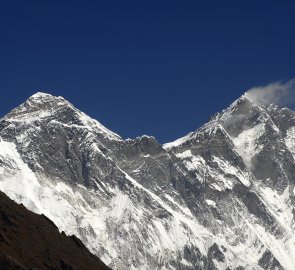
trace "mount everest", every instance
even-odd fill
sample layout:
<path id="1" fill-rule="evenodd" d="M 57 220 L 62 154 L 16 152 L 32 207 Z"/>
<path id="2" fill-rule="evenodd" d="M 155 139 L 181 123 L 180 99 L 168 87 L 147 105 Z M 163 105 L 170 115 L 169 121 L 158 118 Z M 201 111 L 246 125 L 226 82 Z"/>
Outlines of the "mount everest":
<path id="1" fill-rule="evenodd" d="M 197 130 L 173 142 L 161 146 L 154 137 L 144 136 L 133 139 L 124 139 L 81 112 L 65 99 L 42 93 L 36 93 L 0 120 L 0 189 L 16 202 L 24 204 L 31 211 L 45 215 L 55 223 L 61 231 L 78 236 L 87 247 L 113 269 L 178 269 L 183 270 L 246 269 L 295 270 L 295 226 L 294 222 L 295 190 L 295 111 L 273 105 L 257 105 L 247 93 L 234 102 L 226 109 L 212 117 L 209 122 Z"/>

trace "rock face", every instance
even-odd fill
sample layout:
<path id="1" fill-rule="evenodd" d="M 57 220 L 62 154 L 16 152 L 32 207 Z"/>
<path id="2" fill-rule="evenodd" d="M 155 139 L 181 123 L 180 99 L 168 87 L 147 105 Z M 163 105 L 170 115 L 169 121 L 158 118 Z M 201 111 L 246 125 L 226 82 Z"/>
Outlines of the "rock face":
<path id="1" fill-rule="evenodd" d="M 68 270 L 108 270 L 109 268 L 104 265 L 99 259 L 89 252 L 80 240 L 74 236 L 69 237 L 63 233 L 59 233 L 58 228 L 47 217 L 38 215 L 29 211 L 22 205 L 18 205 L 4 194 L 0 191 L 0 269 L 11 270 L 45 269 Z"/>
<path id="2" fill-rule="evenodd" d="M 161 145 L 153 137 L 145 136 L 125 140 L 81 112 L 63 98 L 41 93 L 37 93 L 0 120 L 0 189 L 16 201 L 20 202 L 36 213 L 42 213 L 55 222 L 60 230 L 78 236 L 86 246 L 113 269 L 198 269 L 202 270 L 225 269 L 295 269 L 294 189 L 295 177 L 295 112 L 274 105 L 258 106 L 245 94 L 228 108 L 215 116 L 203 127 L 172 143 Z"/>

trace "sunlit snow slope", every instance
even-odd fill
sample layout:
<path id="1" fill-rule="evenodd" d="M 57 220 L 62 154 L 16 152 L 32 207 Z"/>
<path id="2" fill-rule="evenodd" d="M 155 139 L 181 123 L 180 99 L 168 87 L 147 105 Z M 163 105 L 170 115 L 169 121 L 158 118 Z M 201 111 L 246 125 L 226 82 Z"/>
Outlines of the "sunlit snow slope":
<path id="1" fill-rule="evenodd" d="M 54 221 L 60 229 L 69 234 L 75 234 L 96 254 L 113 269 L 259 269 L 295 269 L 294 198 L 295 162 L 295 112 L 272 105 L 267 107 L 255 105 L 246 94 L 228 108 L 215 116 L 203 127 L 174 142 L 162 146 L 153 137 L 145 136 L 125 140 L 81 112 L 63 98 L 38 92 L 0 120 L 0 189 L 16 201 L 22 203 L 32 211 L 44 214 Z"/>

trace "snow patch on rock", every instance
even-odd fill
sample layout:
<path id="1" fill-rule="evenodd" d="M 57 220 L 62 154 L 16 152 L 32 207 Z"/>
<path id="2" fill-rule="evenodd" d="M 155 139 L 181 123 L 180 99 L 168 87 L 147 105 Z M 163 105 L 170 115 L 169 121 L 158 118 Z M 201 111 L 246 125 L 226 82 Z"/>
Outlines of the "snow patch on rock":
<path id="1" fill-rule="evenodd" d="M 253 157 L 262 150 L 262 146 L 258 144 L 258 139 L 264 134 L 265 130 L 265 125 L 266 124 L 262 123 L 257 125 L 250 129 L 244 131 L 240 133 L 237 137 L 233 138 L 232 139 L 233 142 L 238 153 L 243 159 L 245 163 L 248 167 L 251 167 L 251 161 L 252 157 Z"/>

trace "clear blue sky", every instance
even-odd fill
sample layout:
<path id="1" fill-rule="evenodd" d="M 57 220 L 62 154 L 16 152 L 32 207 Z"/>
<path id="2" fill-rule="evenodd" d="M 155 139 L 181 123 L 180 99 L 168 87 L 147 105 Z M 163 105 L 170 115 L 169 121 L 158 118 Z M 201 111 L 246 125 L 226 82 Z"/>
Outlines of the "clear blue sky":
<path id="1" fill-rule="evenodd" d="M 1 1 L 0 12 L 0 86 L 1 92 L 0 115 L 4 115 L 36 91 L 41 91 L 63 96 L 85 112 L 124 137 L 133 137 L 144 134 L 154 135 L 161 143 L 173 140 L 199 127 L 213 114 L 227 106 L 249 88 L 280 80 L 288 80 L 295 75 L 295 1 L 225 1 L 91 1 L 11 1 Z"/>

